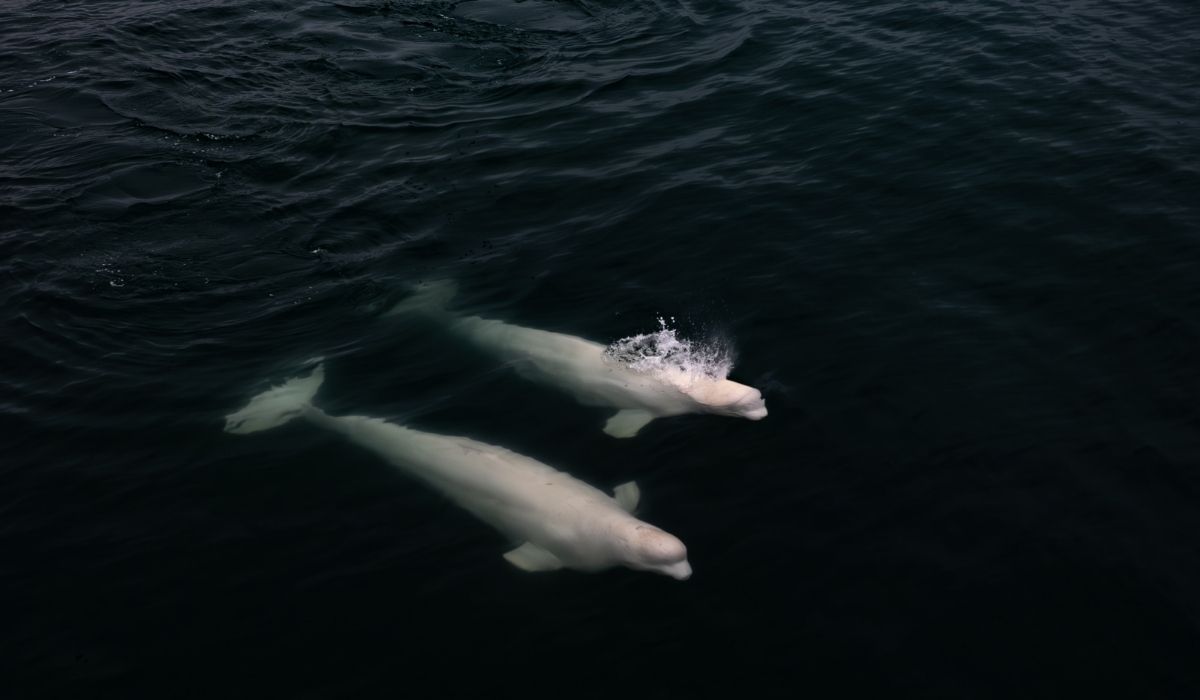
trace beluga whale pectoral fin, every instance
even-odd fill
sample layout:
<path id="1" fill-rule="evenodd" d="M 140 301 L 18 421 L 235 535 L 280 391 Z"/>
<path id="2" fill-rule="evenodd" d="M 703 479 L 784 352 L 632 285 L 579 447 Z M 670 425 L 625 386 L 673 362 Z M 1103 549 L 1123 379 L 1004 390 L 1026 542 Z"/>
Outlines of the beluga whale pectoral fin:
<path id="1" fill-rule="evenodd" d="M 614 488 L 614 498 L 620 507 L 628 513 L 633 514 L 640 500 L 640 488 L 635 481 L 629 481 L 619 485 Z"/>
<path id="2" fill-rule="evenodd" d="M 604 432 L 611 436 L 619 438 L 630 438 L 636 435 L 645 425 L 654 420 L 656 416 L 648 411 L 641 409 L 625 409 L 619 411 L 606 422 Z"/>
<path id="3" fill-rule="evenodd" d="M 563 568 L 563 563 L 552 553 L 527 541 L 522 545 L 504 554 L 504 558 L 517 567 L 525 571 L 532 572 L 550 571 Z"/>

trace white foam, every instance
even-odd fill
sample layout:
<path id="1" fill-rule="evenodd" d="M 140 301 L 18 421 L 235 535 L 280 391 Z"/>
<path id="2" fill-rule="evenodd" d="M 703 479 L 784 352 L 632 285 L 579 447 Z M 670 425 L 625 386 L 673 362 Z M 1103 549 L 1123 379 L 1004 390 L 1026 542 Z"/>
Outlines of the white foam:
<path id="1" fill-rule="evenodd" d="M 680 337 L 674 328 L 669 327 L 665 318 L 658 317 L 659 331 L 627 337 L 610 343 L 604 351 L 605 356 L 635 371 L 648 373 L 669 370 L 681 371 L 691 377 L 706 377 L 716 379 L 726 379 L 733 367 L 733 353 L 728 344 L 717 341 L 701 342 Z"/>

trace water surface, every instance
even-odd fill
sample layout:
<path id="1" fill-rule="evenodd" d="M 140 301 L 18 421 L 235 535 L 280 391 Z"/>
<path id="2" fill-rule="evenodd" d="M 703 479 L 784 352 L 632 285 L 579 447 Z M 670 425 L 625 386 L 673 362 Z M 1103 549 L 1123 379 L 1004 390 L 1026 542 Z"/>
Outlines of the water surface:
<path id="1" fill-rule="evenodd" d="M 907 697 L 1193 697 L 1200 688 L 1200 563 L 1200 263 L 1200 74 L 1193 3 L 984 0 L 952 3 L 611 0 L 55 2 L 12 0 L 0 8 L 0 401 L 0 552 L 6 697 L 360 697 L 501 694 L 674 697 L 715 692 L 828 697 L 885 692 Z M 223 434 L 222 417 L 314 355 L 328 360 L 321 406 L 502 444 L 605 488 L 636 478 L 644 491 L 642 516 L 685 540 L 696 575 L 685 583 L 638 573 L 527 575 L 507 565 L 502 537 L 369 453 L 299 423 L 250 437 Z M 634 440 L 616 441 L 599 432 L 608 414 L 523 379 L 418 320 L 377 318 L 416 281 L 457 279 L 463 309 L 604 342 L 656 330 L 661 316 L 686 337 L 724 339 L 737 353 L 731 377 L 763 389 L 771 414 L 761 423 L 698 415 L 655 422 Z"/>

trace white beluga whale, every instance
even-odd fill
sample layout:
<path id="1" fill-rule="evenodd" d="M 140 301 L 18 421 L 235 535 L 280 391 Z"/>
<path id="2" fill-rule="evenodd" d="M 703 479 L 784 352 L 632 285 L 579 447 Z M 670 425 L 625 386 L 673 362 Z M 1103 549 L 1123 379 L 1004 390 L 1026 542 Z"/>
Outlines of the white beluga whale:
<path id="1" fill-rule="evenodd" d="M 576 336 L 513 325 L 498 320 L 455 314 L 447 308 L 456 290 L 452 282 L 442 281 L 424 285 L 385 315 L 418 314 L 435 319 L 452 332 L 514 367 L 523 377 L 564 390 L 582 404 L 617 408 L 617 412 L 607 422 L 603 430 L 614 437 L 627 438 L 636 435 L 645 425 L 656 418 L 696 413 L 705 413 L 759 420 L 767 415 L 766 405 L 758 389 L 726 379 L 721 372 L 711 373 L 682 362 L 672 362 L 670 355 L 655 357 L 658 362 L 630 361 L 612 348 Z"/>
<path id="2" fill-rule="evenodd" d="M 512 564 L 526 571 L 545 571 L 563 568 L 592 572 L 620 566 L 663 574 L 682 581 L 692 574 L 685 545 L 674 536 L 631 515 L 641 495 L 634 481 L 617 486 L 613 498 L 589 485 L 547 465 L 504 448 L 461 437 L 421 432 L 376 418 L 360 416 L 330 416 L 311 404 L 325 376 L 320 364 L 308 375 L 291 379 L 254 397 L 247 406 L 226 417 L 225 431 L 244 434 L 262 431 L 299 418 L 340 434 L 423 481 L 520 545 L 503 555 Z"/>

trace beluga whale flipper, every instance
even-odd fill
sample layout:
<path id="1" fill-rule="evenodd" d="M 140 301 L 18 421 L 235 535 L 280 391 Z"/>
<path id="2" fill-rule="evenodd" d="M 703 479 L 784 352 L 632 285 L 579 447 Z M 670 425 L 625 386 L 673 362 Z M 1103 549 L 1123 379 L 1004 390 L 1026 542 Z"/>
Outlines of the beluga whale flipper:
<path id="1" fill-rule="evenodd" d="M 633 437 L 648 423 L 657 418 L 694 413 L 707 413 L 759 420 L 768 415 L 765 403 L 758 389 L 726 379 L 722 373 L 712 374 L 679 363 L 665 362 L 651 363 L 626 361 L 610 347 L 574 336 L 519 326 L 492 319 L 455 314 L 447 309 L 456 289 L 451 281 L 424 284 L 408 299 L 401 302 L 385 315 L 418 314 L 436 320 L 456 335 L 510 364 L 524 377 L 558 388 L 572 395 L 582 404 L 616 408 L 617 412 L 606 423 L 604 431 L 615 438 Z"/>
<path id="2" fill-rule="evenodd" d="M 414 476 L 520 544 L 503 557 L 525 571 L 546 571 L 564 568 L 590 572 L 620 566 L 663 574 L 682 581 L 692 574 L 685 545 L 674 536 L 632 515 L 641 493 L 633 481 L 616 487 L 614 498 L 565 473 L 504 448 L 466 438 L 422 432 L 376 418 L 360 416 L 330 416 L 311 404 L 324 379 L 324 365 L 319 365 L 306 376 L 295 377 L 252 398 L 248 405 L 226 417 L 225 431 L 244 434 L 262 431 L 300 418 L 340 434 Z"/>

